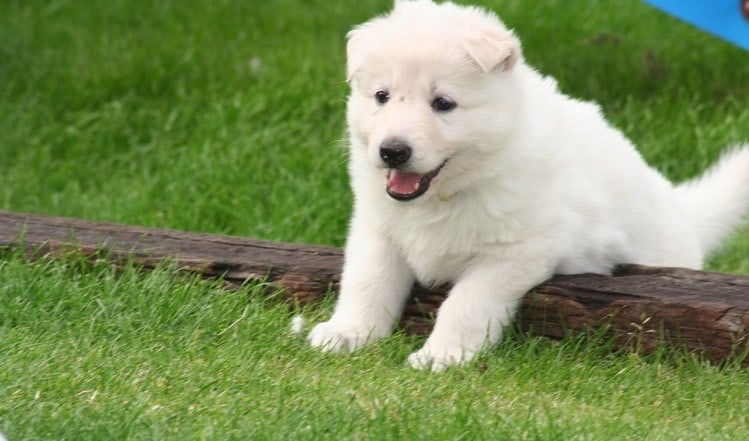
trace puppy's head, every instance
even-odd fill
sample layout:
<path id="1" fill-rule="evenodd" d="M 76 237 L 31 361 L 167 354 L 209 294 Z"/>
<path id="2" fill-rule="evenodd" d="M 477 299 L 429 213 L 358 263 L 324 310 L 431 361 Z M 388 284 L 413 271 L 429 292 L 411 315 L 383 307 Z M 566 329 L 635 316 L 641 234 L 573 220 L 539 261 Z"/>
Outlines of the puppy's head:
<path id="1" fill-rule="evenodd" d="M 503 133 L 512 125 L 513 94 L 512 74 L 520 58 L 520 43 L 495 15 L 476 8 L 458 6 L 451 3 L 435 4 L 427 0 L 406 1 L 400 0 L 389 14 L 374 19 L 357 27 L 348 34 L 347 57 L 347 74 L 351 87 L 348 105 L 348 121 L 353 149 L 365 150 L 371 166 L 382 169 L 384 190 L 394 199 L 408 201 L 430 194 L 429 189 L 439 183 L 450 193 L 462 190 L 471 181 L 460 177 L 478 167 L 499 148 L 497 144 Z"/>

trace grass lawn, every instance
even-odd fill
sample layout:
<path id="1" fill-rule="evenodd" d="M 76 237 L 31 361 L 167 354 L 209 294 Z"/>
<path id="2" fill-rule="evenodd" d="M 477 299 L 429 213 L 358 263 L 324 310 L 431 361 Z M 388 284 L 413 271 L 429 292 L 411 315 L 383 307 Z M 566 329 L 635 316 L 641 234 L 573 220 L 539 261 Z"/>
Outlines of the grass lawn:
<path id="1" fill-rule="evenodd" d="M 217 284 L 179 275 L 167 264 L 153 274 L 76 258 L 32 262 L 12 251 L 0 255 L 0 431 L 11 441 L 61 439 L 485 439 L 602 440 L 749 439 L 749 370 L 730 364 L 719 366 L 667 349 L 650 356 L 611 352 L 607 342 L 592 335 L 557 342 L 516 333 L 473 364 L 437 375 L 407 369 L 404 359 L 422 340 L 401 334 L 347 357 L 318 354 L 288 330 L 293 310 L 253 285 L 229 294 Z M 0 209 L 290 241 L 342 245 L 352 200 L 345 169 L 343 38 L 349 27 L 389 8 L 390 1 L 254 0 L 0 1 Z M 543 72 L 555 76 L 568 94 L 599 102 L 610 119 L 637 143 L 647 160 L 675 181 L 696 175 L 730 144 L 749 141 L 749 55 L 633 0 L 611 3 L 588 0 L 475 0 L 498 11 L 523 40 L 526 58 Z M 749 228 L 745 227 L 706 265 L 713 270 L 749 274 Z M 302 311 L 310 323 L 327 317 L 332 302 Z"/>

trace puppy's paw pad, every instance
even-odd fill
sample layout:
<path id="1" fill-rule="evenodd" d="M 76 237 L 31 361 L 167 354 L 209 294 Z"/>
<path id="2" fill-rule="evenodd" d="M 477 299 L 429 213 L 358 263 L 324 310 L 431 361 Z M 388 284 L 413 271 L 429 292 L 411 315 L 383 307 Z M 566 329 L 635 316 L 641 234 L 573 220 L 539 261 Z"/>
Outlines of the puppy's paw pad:
<path id="1" fill-rule="evenodd" d="M 363 345 L 369 341 L 370 332 L 354 326 L 348 326 L 328 321 L 317 325 L 313 327 L 309 334 L 308 339 L 312 347 L 318 348 L 324 352 L 350 352 Z"/>

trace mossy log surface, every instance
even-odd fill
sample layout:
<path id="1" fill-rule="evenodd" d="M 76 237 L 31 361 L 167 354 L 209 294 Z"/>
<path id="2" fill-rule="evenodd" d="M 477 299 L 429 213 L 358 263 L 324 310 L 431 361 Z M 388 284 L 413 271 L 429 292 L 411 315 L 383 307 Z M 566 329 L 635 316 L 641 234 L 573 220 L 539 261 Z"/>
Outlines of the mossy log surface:
<path id="1" fill-rule="evenodd" d="M 648 353 L 663 343 L 702 353 L 714 361 L 740 356 L 749 352 L 749 276 L 698 271 L 676 268 L 659 268 L 634 265 L 621 265 L 610 275 L 589 274 L 556 276 L 530 291 L 524 298 L 519 314 L 520 325 L 538 334 L 558 339 L 570 333 L 587 332 L 604 327 L 619 347 L 626 346 Z M 148 269 L 167 259 L 185 271 L 198 273 L 206 277 L 221 277 L 229 287 L 236 287 L 253 280 L 266 280 L 270 287 L 281 289 L 288 300 L 303 303 L 317 300 L 338 288 L 343 258 L 341 249 L 331 247 L 282 243 L 238 237 L 187 232 L 0 211 L 0 247 L 11 249 L 23 248 L 31 256 L 54 256 L 72 251 L 96 258 L 106 257 L 117 264 L 129 261 Z M 424 334 L 429 332 L 435 314 L 450 287 L 430 289 L 414 285 L 412 297 L 405 309 L 401 325 L 409 332 Z M 743 356 L 743 364 L 749 364 L 749 357 Z"/>

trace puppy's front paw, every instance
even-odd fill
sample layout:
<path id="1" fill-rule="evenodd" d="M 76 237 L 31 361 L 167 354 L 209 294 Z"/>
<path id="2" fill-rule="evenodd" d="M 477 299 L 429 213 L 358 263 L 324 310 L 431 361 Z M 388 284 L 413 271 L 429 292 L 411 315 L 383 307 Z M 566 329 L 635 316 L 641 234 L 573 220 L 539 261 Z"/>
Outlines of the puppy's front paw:
<path id="1" fill-rule="evenodd" d="M 474 357 L 474 353 L 466 351 L 459 345 L 438 345 L 426 343 L 423 348 L 409 355 L 408 362 L 413 368 L 421 370 L 429 369 L 433 372 L 440 372 L 451 366 L 463 364 L 469 361 Z"/>
<path id="2" fill-rule="evenodd" d="M 344 324 L 331 321 L 315 325 L 308 335 L 308 340 L 313 347 L 318 348 L 325 352 L 350 352 L 374 339 L 371 330 L 349 324 Z"/>

